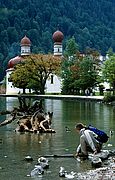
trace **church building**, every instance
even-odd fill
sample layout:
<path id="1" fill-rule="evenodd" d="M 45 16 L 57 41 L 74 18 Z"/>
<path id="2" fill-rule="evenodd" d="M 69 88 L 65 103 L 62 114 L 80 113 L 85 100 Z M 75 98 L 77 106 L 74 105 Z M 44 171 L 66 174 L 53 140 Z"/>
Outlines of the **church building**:
<path id="1" fill-rule="evenodd" d="M 14 66 L 22 61 L 24 56 L 29 56 L 31 53 L 31 43 L 30 39 L 26 36 L 24 37 L 23 37 L 20 43 L 21 49 L 21 53 L 20 55 L 13 58 L 9 60 L 8 65 L 8 69 L 6 71 L 6 94 L 16 94 L 21 93 L 24 91 L 21 89 L 17 88 L 13 86 L 12 82 L 11 82 L 8 80 L 10 76 L 10 75 L 14 69 Z M 47 80 L 45 89 L 45 93 L 61 93 L 61 78 L 55 75 L 56 74 L 51 74 L 49 79 Z M 52 37 L 54 42 L 54 53 L 53 51 L 54 56 L 62 56 L 63 50 L 62 46 L 62 42 L 64 37 L 63 33 L 61 31 L 57 30 L 53 35 Z M 26 89 L 26 93 L 29 93 L 29 89 Z"/>

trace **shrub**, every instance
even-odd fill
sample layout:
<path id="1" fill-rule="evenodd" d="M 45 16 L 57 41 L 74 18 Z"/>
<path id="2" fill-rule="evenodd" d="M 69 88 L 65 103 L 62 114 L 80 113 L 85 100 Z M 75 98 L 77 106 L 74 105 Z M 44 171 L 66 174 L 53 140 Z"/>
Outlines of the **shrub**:
<path id="1" fill-rule="evenodd" d="M 110 102 L 115 101 L 115 95 L 108 95 L 104 97 L 103 101 L 107 103 Z"/>

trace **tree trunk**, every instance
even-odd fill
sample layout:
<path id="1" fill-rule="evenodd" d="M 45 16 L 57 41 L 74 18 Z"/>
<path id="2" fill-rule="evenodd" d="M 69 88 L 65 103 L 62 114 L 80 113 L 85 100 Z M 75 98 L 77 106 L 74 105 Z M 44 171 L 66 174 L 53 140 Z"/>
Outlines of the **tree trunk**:
<path id="1" fill-rule="evenodd" d="M 43 94 L 44 96 L 45 92 L 45 87 L 46 81 L 44 81 L 46 80 L 42 81 L 40 89 L 40 94 Z"/>
<path id="2" fill-rule="evenodd" d="M 113 95 L 115 95 L 115 80 L 113 83 Z"/>
<path id="3" fill-rule="evenodd" d="M 44 92 L 45 89 L 43 85 L 40 90 L 40 94 L 44 94 L 43 95 L 45 94 L 45 90 Z"/>
<path id="4" fill-rule="evenodd" d="M 25 88 L 23 88 L 23 94 L 26 94 Z"/>

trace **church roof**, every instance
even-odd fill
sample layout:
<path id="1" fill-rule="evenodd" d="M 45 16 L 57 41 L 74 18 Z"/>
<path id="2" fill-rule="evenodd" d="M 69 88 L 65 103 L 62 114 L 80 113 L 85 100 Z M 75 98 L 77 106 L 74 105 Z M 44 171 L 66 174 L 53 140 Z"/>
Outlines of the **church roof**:
<path id="1" fill-rule="evenodd" d="M 53 37 L 52 37 L 55 43 L 56 42 L 60 42 L 61 43 L 64 37 L 63 33 L 61 31 L 57 30 L 58 31 L 54 32 Z"/>
<path id="2" fill-rule="evenodd" d="M 22 37 L 21 43 L 20 41 L 21 46 L 31 46 L 31 42 L 29 38 L 26 36 L 25 35 L 23 39 Z"/>
<path id="3" fill-rule="evenodd" d="M 17 64 L 21 62 L 22 57 L 21 56 L 17 56 L 9 60 L 8 65 L 8 69 L 12 68 Z"/>

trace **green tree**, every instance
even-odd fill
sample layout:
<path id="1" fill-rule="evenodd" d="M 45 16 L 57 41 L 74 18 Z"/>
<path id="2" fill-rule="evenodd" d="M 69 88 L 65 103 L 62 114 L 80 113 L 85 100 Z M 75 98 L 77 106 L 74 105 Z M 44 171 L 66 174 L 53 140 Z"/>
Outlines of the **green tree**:
<path id="1" fill-rule="evenodd" d="M 109 60 L 108 58 L 104 63 L 102 70 L 104 80 L 109 83 L 112 88 L 113 86 L 113 95 L 115 95 L 115 53 L 111 56 L 109 56 Z"/>
<path id="2" fill-rule="evenodd" d="M 13 85 L 13 86 L 18 88 L 23 89 L 23 93 L 25 93 L 25 89 L 27 88 L 29 81 L 28 77 L 29 75 L 27 69 L 26 69 L 24 64 L 22 63 L 23 64 L 19 64 L 15 66 L 14 70 L 11 74 L 9 78 L 9 81 L 11 81 Z"/>
<path id="3" fill-rule="evenodd" d="M 8 37 L 10 44 L 11 44 L 18 41 L 18 33 L 15 28 L 16 27 L 8 27 L 7 29 Z"/>
<path id="4" fill-rule="evenodd" d="M 79 92 L 79 87 L 76 88 L 74 85 L 74 83 L 75 79 L 79 78 L 79 62 L 80 58 L 79 54 L 80 55 L 78 50 L 79 48 L 76 42 L 75 43 L 75 38 L 73 37 L 69 39 L 66 44 L 66 49 L 65 51 L 63 60 L 62 65 L 62 77 L 63 81 L 61 82 L 63 82 L 62 91 L 63 94 L 71 94 L 72 92 L 72 95 L 75 88 L 78 94 Z"/>
<path id="5" fill-rule="evenodd" d="M 80 78 L 74 82 L 77 87 L 78 85 L 85 95 L 85 90 L 87 89 L 91 90 L 97 83 L 97 80 L 98 74 L 96 70 L 94 64 L 95 66 L 94 58 L 93 60 L 92 56 L 86 56 L 82 58 L 84 59 L 80 62 Z"/>
<path id="6" fill-rule="evenodd" d="M 66 44 L 65 55 L 70 56 L 68 57 L 75 55 L 77 52 L 79 48 L 76 42 L 75 43 L 75 38 L 73 37 L 69 39 Z"/>
<path id="7" fill-rule="evenodd" d="M 98 78 L 98 73 L 97 69 L 99 68 L 99 62 L 97 57 L 98 53 L 90 49 L 90 52 L 87 52 L 86 56 L 84 53 L 83 55 L 79 53 L 76 54 L 72 57 L 67 58 L 66 56 L 64 60 L 63 59 L 62 70 L 62 74 L 63 82 L 62 93 L 66 94 L 75 93 L 79 94 L 80 90 L 82 90 L 83 94 L 85 94 L 85 90 L 88 89 L 90 90 L 99 83 L 98 82 L 99 76 Z"/>
<path id="8" fill-rule="evenodd" d="M 32 55 L 28 57 L 25 57 L 20 64 L 16 65 L 14 70 L 11 75 L 9 80 L 12 81 L 14 86 L 19 88 L 23 88 L 24 91 L 26 87 L 27 88 L 30 88 L 36 91 L 38 87 L 38 92 L 39 90 L 41 94 L 44 94 L 45 92 L 45 88 L 46 82 L 51 73 L 59 74 L 61 65 L 60 67 L 61 60 L 59 57 L 55 57 L 49 54 L 50 55 L 37 54 L 39 55 Z M 37 88 L 36 87 L 37 85 Z"/>

